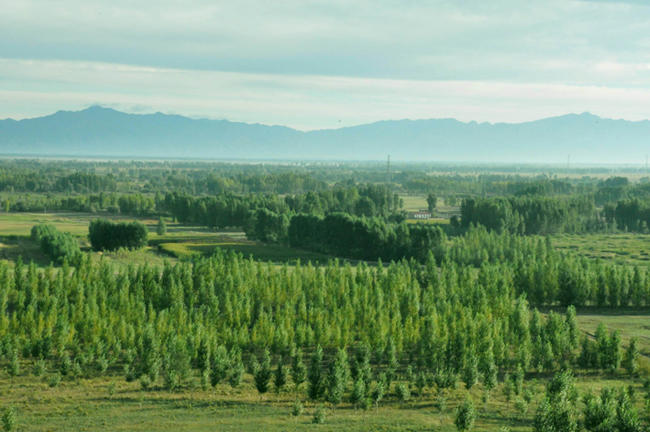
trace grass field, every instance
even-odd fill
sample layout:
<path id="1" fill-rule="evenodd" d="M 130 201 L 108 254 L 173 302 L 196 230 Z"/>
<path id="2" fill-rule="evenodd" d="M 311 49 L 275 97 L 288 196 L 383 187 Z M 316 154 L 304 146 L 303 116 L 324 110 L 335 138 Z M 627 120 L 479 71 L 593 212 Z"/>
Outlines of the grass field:
<path id="1" fill-rule="evenodd" d="M 586 234 L 584 235 L 557 235 L 553 237 L 553 243 L 559 249 L 567 250 L 589 258 L 597 258 L 607 262 L 615 263 L 621 265 L 627 265 L 650 266 L 650 235 L 636 234 Z"/>
<path id="2" fill-rule="evenodd" d="M 21 375 L 10 379 L 5 371 L 0 372 L 0 407 L 15 405 L 20 431 L 216 431 L 405 431 L 456 431 L 453 422 L 455 408 L 470 394 L 478 411 L 474 431 L 495 431 L 505 425 L 512 431 L 531 431 L 535 410 L 543 397 L 545 381 L 550 375 L 529 374 L 524 388 L 534 393 L 533 401 L 522 411 L 515 402 L 521 399 L 513 396 L 509 402 L 504 395 L 502 382 L 493 392 L 486 404 L 482 398 L 485 393 L 480 383 L 469 392 L 460 385 L 456 390 L 447 390 L 440 394 L 427 388 L 421 398 L 413 388 L 411 400 L 405 403 L 398 402 L 393 391 L 385 396 L 377 411 L 374 407 L 368 411 L 356 409 L 346 401 L 337 407 L 327 406 L 325 424 L 317 425 L 310 423 L 316 406 L 306 401 L 304 389 L 297 395 L 290 390 L 278 396 L 271 392 L 261 397 L 253 387 L 251 376 L 246 374 L 243 385 L 238 390 L 222 383 L 214 389 L 201 390 L 198 377 L 194 376 L 180 390 L 168 391 L 159 386 L 142 391 L 138 382 L 127 383 L 116 365 L 100 376 L 94 370 L 86 371 L 84 376 L 77 378 L 65 378 L 58 387 L 50 388 L 45 381 L 32 375 L 32 361 L 24 361 L 21 366 Z M 618 387 L 631 383 L 621 375 L 615 377 L 591 373 L 577 375 L 577 386 L 582 393 L 599 391 L 604 387 Z M 291 416 L 292 403 L 299 398 L 305 406 L 305 412 L 296 419 Z M 642 385 L 637 381 L 634 385 L 638 395 L 636 404 L 640 414 L 644 418 Z"/>
<path id="3" fill-rule="evenodd" d="M 149 230 L 149 247 L 136 251 L 125 251 L 93 253 L 93 259 L 98 260 L 102 257 L 119 266 L 148 263 L 161 266 L 165 260 L 175 261 L 181 259 L 212 254 L 217 247 L 242 253 L 246 257 L 251 256 L 255 259 L 277 263 L 293 263 L 299 259 L 303 262 L 326 262 L 330 257 L 321 254 L 297 250 L 277 245 L 266 245 L 247 240 L 243 232 L 228 230 L 215 230 L 172 223 L 167 223 L 167 234 L 161 237 L 156 234 L 157 219 L 107 214 L 67 213 L 44 214 L 32 213 L 0 213 L 0 258 L 13 262 L 21 255 L 24 262 L 34 261 L 38 266 L 47 266 L 50 260 L 42 254 L 38 246 L 30 237 L 31 228 L 37 224 L 46 223 L 55 225 L 61 231 L 71 233 L 77 237 L 82 250 L 90 251 L 90 245 L 87 240 L 88 226 L 92 219 L 100 217 L 126 221 L 137 220 L 145 224 Z"/>
<path id="4" fill-rule="evenodd" d="M 269 261 L 277 263 L 292 263 L 298 260 L 305 262 L 309 261 L 314 262 L 326 262 L 331 258 L 321 254 L 298 250 L 287 247 L 276 245 L 267 245 L 232 236 L 220 235 L 206 236 L 191 239 L 187 238 L 181 238 L 174 242 L 164 242 L 159 244 L 159 250 L 177 258 L 188 258 L 198 256 L 208 256 L 212 254 L 217 247 L 226 250 L 233 250 L 242 254 L 247 258 L 251 255 L 255 260 Z"/>

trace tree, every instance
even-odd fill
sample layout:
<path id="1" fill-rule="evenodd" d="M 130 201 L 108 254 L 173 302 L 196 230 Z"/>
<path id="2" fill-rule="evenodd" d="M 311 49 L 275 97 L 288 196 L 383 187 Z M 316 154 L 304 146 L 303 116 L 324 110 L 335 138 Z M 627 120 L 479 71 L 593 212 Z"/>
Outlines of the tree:
<path id="1" fill-rule="evenodd" d="M 321 399 L 325 391 L 325 385 L 322 368 L 323 366 L 323 350 L 319 344 L 312 354 L 307 376 L 308 382 L 308 395 L 310 399 L 315 401 Z"/>
<path id="2" fill-rule="evenodd" d="M 228 381 L 232 388 L 236 388 L 240 386 L 242 381 L 245 370 L 244 364 L 241 357 L 241 351 L 239 348 L 233 347 L 230 353 L 230 361 L 231 367 L 230 372 L 228 376 Z"/>
<path id="3" fill-rule="evenodd" d="M 12 432 L 16 429 L 17 423 L 15 416 L 15 409 L 12 405 L 6 408 L 2 416 L 2 420 L 3 430 L 6 432 Z"/>
<path id="4" fill-rule="evenodd" d="M 17 347 L 12 347 L 9 356 L 8 372 L 11 377 L 16 377 L 20 372 L 20 365 Z"/>
<path id="5" fill-rule="evenodd" d="M 159 217 L 157 228 L 156 232 L 158 236 L 163 236 L 165 235 L 167 231 L 167 227 L 165 222 L 163 218 L 161 217 Z"/>
<path id="6" fill-rule="evenodd" d="M 463 403 L 456 411 L 455 423 L 457 430 L 462 431 L 468 431 L 473 427 L 476 415 L 474 406 L 472 401 L 468 397 Z"/>
<path id="7" fill-rule="evenodd" d="M 385 390 L 385 380 L 383 379 L 379 379 L 381 380 L 377 381 L 371 393 L 371 397 L 372 401 L 375 405 L 378 412 L 378 405 L 382 398 L 383 398 Z"/>
<path id="8" fill-rule="evenodd" d="M 533 432 L 578 432 L 578 425 L 574 415 L 574 408 L 568 403 L 567 399 L 563 397 L 553 402 L 546 398 L 541 403 L 536 412 L 533 423 Z"/>
<path id="9" fill-rule="evenodd" d="M 626 350 L 623 362 L 623 366 L 630 375 L 631 376 L 635 374 L 638 370 L 638 359 L 640 354 L 639 350 L 637 346 L 637 337 L 632 337 Z"/>
<path id="10" fill-rule="evenodd" d="M 325 409 L 324 407 L 321 403 L 316 409 L 313 416 L 312 421 L 313 424 L 323 424 L 325 420 Z"/>
<path id="11" fill-rule="evenodd" d="M 304 410 L 304 407 L 302 403 L 298 400 L 296 400 L 293 405 L 291 414 L 295 419 L 297 425 L 298 417 L 303 414 Z"/>
<path id="12" fill-rule="evenodd" d="M 410 392 L 409 388 L 406 384 L 402 383 L 398 383 L 395 388 L 398 399 L 401 403 L 406 402 L 410 399 Z"/>
<path id="13" fill-rule="evenodd" d="M 254 374 L 254 384 L 259 393 L 263 394 L 267 392 L 269 388 L 269 383 L 272 375 L 271 368 L 271 360 L 269 351 L 266 349 L 263 354 L 258 370 Z"/>
<path id="14" fill-rule="evenodd" d="M 89 233 L 88 238 L 94 250 L 102 251 L 104 250 L 113 251 L 122 248 L 133 250 L 139 249 L 147 245 L 148 241 L 148 231 L 145 225 L 136 221 L 128 223 L 124 222 L 114 222 L 104 219 L 93 219 L 89 226 Z"/>
<path id="15" fill-rule="evenodd" d="M 463 370 L 462 378 L 465 385 L 469 391 L 474 385 L 478 383 L 479 378 L 478 363 L 476 356 L 472 353 L 467 360 L 465 366 Z"/>
<path id="16" fill-rule="evenodd" d="M 597 369 L 599 365 L 598 360 L 598 349 L 596 343 L 590 339 L 587 335 L 585 335 L 582 342 L 581 346 L 581 350 L 577 360 L 578 366 L 586 370 L 593 369 Z"/>
<path id="17" fill-rule="evenodd" d="M 292 361 L 291 372 L 291 376 L 296 389 L 299 389 L 301 385 L 305 382 L 307 370 L 303 362 L 302 350 L 298 347 Z"/>
<path id="18" fill-rule="evenodd" d="M 353 389 L 350 396 L 350 402 L 354 405 L 356 410 L 357 405 L 362 402 L 366 395 L 366 388 L 364 380 L 360 376 L 354 383 Z"/>
<path id="19" fill-rule="evenodd" d="M 274 375 L 274 386 L 277 394 L 279 395 L 284 387 L 287 381 L 287 373 L 285 369 L 283 363 L 283 358 L 280 358 L 278 364 L 276 371 Z"/>
<path id="20" fill-rule="evenodd" d="M 427 201 L 428 207 L 429 212 L 433 214 L 435 210 L 437 207 L 437 197 L 434 193 L 429 193 L 427 197 Z"/>
<path id="21" fill-rule="evenodd" d="M 348 363 L 348 357 L 345 349 L 338 349 L 334 362 L 331 364 L 327 381 L 328 381 L 327 398 L 329 402 L 335 405 L 340 404 L 347 389 L 347 384 L 350 374 Z"/>
<path id="22" fill-rule="evenodd" d="M 230 359 L 227 351 L 224 346 L 218 346 L 215 351 L 213 355 L 211 371 L 210 377 L 211 385 L 215 387 L 224 380 L 228 377 L 228 373 L 230 369 L 231 365 Z"/>

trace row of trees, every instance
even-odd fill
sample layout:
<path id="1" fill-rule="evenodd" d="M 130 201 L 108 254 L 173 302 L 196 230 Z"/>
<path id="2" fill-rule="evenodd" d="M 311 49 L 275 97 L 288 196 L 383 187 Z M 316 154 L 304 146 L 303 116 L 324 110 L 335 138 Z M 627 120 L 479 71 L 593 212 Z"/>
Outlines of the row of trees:
<path id="1" fill-rule="evenodd" d="M 288 244 L 293 247 L 351 259 L 374 260 L 380 259 L 386 261 L 415 258 L 419 262 L 425 261 L 429 253 L 433 253 L 438 261 L 442 261 L 447 237 L 439 227 L 425 224 L 409 225 L 403 222 L 399 225 L 391 224 L 380 218 L 361 218 L 342 213 L 333 213 L 323 217 L 312 215 L 297 215 L 291 218 L 287 231 Z"/>
<path id="2" fill-rule="evenodd" d="M 2 200 L 5 211 L 26 212 L 45 212 L 64 211 L 85 212 L 94 213 L 101 210 L 105 210 L 114 213 L 121 213 L 135 215 L 147 215 L 156 210 L 156 203 L 162 202 L 162 196 L 149 196 L 141 194 L 121 194 L 101 192 L 95 195 L 77 195 L 73 196 L 48 194 L 47 196 L 32 196 L 28 194 L 19 196 L 12 196 Z"/>
<path id="3" fill-rule="evenodd" d="M 498 198 L 465 198 L 461 205 L 461 225 L 468 228 L 470 224 L 480 224 L 491 230 L 529 235 L 534 234 L 544 235 L 562 232 L 575 232 L 592 231 L 605 227 L 597 216 L 593 200 L 590 196 L 581 195 L 572 197 L 546 197 L 542 196 Z"/>
<path id="4" fill-rule="evenodd" d="M 89 226 L 89 233 L 88 238 L 93 249 L 99 251 L 113 251 L 121 248 L 133 250 L 139 249 L 146 246 L 148 242 L 148 230 L 145 225 L 137 221 L 131 222 L 116 222 L 104 219 L 93 219 Z"/>
<path id="5" fill-rule="evenodd" d="M 274 194 L 252 194 L 244 195 L 226 194 L 208 197 L 196 197 L 176 192 L 168 193 L 157 209 L 168 212 L 180 222 L 201 225 L 218 228 L 246 226 L 250 218 L 256 217 L 256 211 L 264 209 L 279 215 L 288 215 L 302 213 L 320 215 L 336 212 L 341 212 L 353 215 L 369 217 L 380 216 L 385 218 L 400 213 L 403 201 L 385 185 L 374 185 L 370 184 L 351 187 L 337 187 L 326 190 L 298 195 L 288 195 L 282 198 Z"/>

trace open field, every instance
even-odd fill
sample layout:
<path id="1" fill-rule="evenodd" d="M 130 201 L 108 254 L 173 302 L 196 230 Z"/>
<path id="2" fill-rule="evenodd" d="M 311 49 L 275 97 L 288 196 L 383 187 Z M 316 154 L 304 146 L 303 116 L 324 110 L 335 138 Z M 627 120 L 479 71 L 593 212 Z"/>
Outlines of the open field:
<path id="1" fill-rule="evenodd" d="M 650 266 L 650 235 L 626 233 L 619 234 L 595 234 L 573 235 L 559 235 L 553 236 L 553 244 L 559 249 L 567 250 L 582 256 L 601 259 L 606 262 L 615 263 L 621 265 L 627 265 Z"/>
<path id="2" fill-rule="evenodd" d="M 428 205 L 425 196 L 404 195 L 399 197 L 404 201 L 403 211 L 404 210 L 408 212 L 427 211 Z M 448 220 L 451 216 L 461 214 L 458 206 L 449 206 L 444 202 L 444 198 L 440 197 L 439 196 L 436 211 L 437 215 L 436 220 Z"/>
<path id="3" fill-rule="evenodd" d="M 303 262 L 326 262 L 330 257 L 321 254 L 297 250 L 277 245 L 267 245 L 247 240 L 243 232 L 226 230 L 215 231 L 207 228 L 187 226 L 173 223 L 167 223 L 167 234 L 161 237 L 156 234 L 157 219 L 107 214 L 67 213 L 40 214 L 36 213 L 0 213 L 0 258 L 13 262 L 21 255 L 24 262 L 34 261 L 38 266 L 48 266 L 49 260 L 40 250 L 38 246 L 30 237 L 31 228 L 37 224 L 46 223 L 55 225 L 60 231 L 73 233 L 78 239 L 82 250 L 90 251 L 90 245 L 86 238 L 90 221 L 98 217 L 128 221 L 137 220 L 145 224 L 149 230 L 149 246 L 141 250 L 93 253 L 93 259 L 98 260 L 102 257 L 120 266 L 125 266 L 147 262 L 154 265 L 162 265 L 166 259 L 171 261 L 212 254 L 217 247 L 242 253 L 246 257 L 253 256 L 254 259 L 279 263 L 292 263 L 299 259 Z"/>
<path id="4" fill-rule="evenodd" d="M 621 334 L 621 339 L 624 346 L 628 346 L 630 338 L 637 337 L 637 343 L 641 354 L 646 358 L 644 362 L 650 366 L 650 315 L 647 310 L 636 315 L 632 312 L 626 315 L 614 314 L 585 312 L 577 316 L 580 328 L 588 334 L 593 336 L 599 323 L 603 322 L 607 326 L 610 331 L 619 330 Z"/>

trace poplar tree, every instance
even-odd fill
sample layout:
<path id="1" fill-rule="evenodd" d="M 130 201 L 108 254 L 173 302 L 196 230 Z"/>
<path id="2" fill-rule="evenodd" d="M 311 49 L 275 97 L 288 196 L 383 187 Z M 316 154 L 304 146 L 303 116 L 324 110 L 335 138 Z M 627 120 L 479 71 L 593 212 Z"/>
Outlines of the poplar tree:
<path id="1" fill-rule="evenodd" d="M 266 349 L 263 354 L 258 370 L 254 373 L 254 383 L 256 388 L 260 394 L 264 394 L 268 391 L 270 379 L 272 374 L 271 369 L 271 360 L 269 351 Z"/>
<path id="2" fill-rule="evenodd" d="M 455 418 L 454 423 L 458 431 L 467 431 L 471 430 L 474 424 L 476 415 L 475 410 L 473 403 L 470 399 L 466 399 L 461 406 L 457 409 Z"/>
<path id="3" fill-rule="evenodd" d="M 306 380 L 307 370 L 303 362 L 303 356 L 302 351 L 299 347 L 296 351 L 292 361 L 291 372 L 291 377 L 297 391 Z"/>
<path id="4" fill-rule="evenodd" d="M 338 349 L 334 362 L 331 363 L 327 380 L 327 401 L 335 405 L 339 404 L 342 400 L 347 389 L 347 384 L 350 374 L 348 362 L 348 357 L 345 349 Z"/>
<path id="5" fill-rule="evenodd" d="M 159 217 L 156 232 L 158 236 L 164 236 L 167 232 L 167 227 L 165 222 L 163 218 L 161 217 Z"/>
<path id="6" fill-rule="evenodd" d="M 307 375 L 308 385 L 308 395 L 311 400 L 316 401 L 323 397 L 325 390 L 325 382 L 322 369 L 323 367 L 323 350 L 319 344 L 314 351 L 311 357 Z"/>
<path id="7" fill-rule="evenodd" d="M 285 369 L 284 370 L 283 358 L 280 358 L 274 376 L 274 385 L 276 393 L 279 395 L 283 389 L 287 381 L 287 373 Z"/>
<path id="8" fill-rule="evenodd" d="M 640 354 L 639 350 L 637 346 L 637 337 L 632 337 L 626 350 L 623 362 L 623 366 L 630 376 L 634 375 L 638 370 L 638 359 Z"/>

